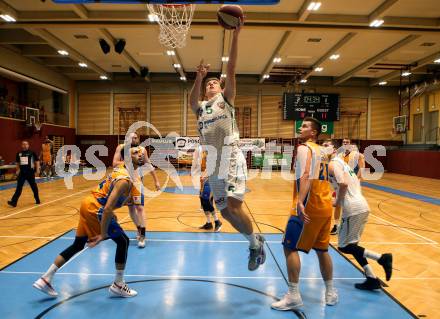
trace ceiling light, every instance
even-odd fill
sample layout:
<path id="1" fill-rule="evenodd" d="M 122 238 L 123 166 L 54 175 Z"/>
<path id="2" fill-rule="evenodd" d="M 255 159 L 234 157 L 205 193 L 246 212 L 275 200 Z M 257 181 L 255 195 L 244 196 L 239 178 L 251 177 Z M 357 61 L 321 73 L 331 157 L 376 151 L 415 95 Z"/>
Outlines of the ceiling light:
<path id="1" fill-rule="evenodd" d="M 168 56 L 175 56 L 175 51 L 173 50 L 167 50 L 166 52 Z"/>
<path id="2" fill-rule="evenodd" d="M 228 76 L 225 74 L 221 74 L 220 78 L 221 77 L 222 78 L 226 78 Z"/>
<path id="3" fill-rule="evenodd" d="M 317 67 L 313 70 L 316 72 L 320 72 L 323 71 L 323 67 Z"/>
<path id="4" fill-rule="evenodd" d="M 387 82 L 386 81 L 382 81 L 378 83 L 380 86 L 383 86 L 387 84 Z"/>
<path id="5" fill-rule="evenodd" d="M 307 10 L 310 11 L 316 11 L 320 8 L 321 4 L 321 2 L 311 2 L 308 7 Z"/>
<path id="6" fill-rule="evenodd" d="M 151 22 L 159 22 L 159 18 L 157 14 L 148 14 L 148 20 Z"/>
<path id="7" fill-rule="evenodd" d="M 100 79 L 105 80 L 109 79 L 108 78 L 107 76 L 103 75 L 102 76 L 101 74 Z"/>
<path id="8" fill-rule="evenodd" d="M 440 58 L 435 60 L 434 59 L 434 63 L 440 63 Z"/>
<path id="9" fill-rule="evenodd" d="M 181 65 L 177 63 L 176 63 L 172 65 L 174 66 L 173 67 L 177 69 L 181 68 Z"/>
<path id="10" fill-rule="evenodd" d="M 300 83 L 307 83 L 308 80 L 306 79 L 302 79 L 301 78 Z"/>
<path id="11" fill-rule="evenodd" d="M 227 56 L 223 56 L 225 57 L 222 57 L 221 61 L 222 59 L 222 62 L 228 62 L 229 61 L 229 57 Z"/>
<path id="12" fill-rule="evenodd" d="M 263 77 L 263 79 L 267 79 L 271 76 L 268 74 L 264 74 Z"/>
<path id="13" fill-rule="evenodd" d="M 8 14 L 1 14 L 0 17 L 7 22 L 16 22 L 16 19 L 10 15 Z"/>
<path id="14" fill-rule="evenodd" d="M 280 58 L 282 57 L 276 57 L 273 59 L 273 63 L 280 63 L 282 59 Z"/>
<path id="15" fill-rule="evenodd" d="M 331 61 L 332 60 L 336 60 L 339 59 L 340 55 L 338 54 L 334 54 L 330 56 Z"/>
<path id="16" fill-rule="evenodd" d="M 411 72 L 405 71 L 407 72 L 403 72 L 402 75 L 402 76 L 406 77 L 412 74 Z"/>
<path id="17" fill-rule="evenodd" d="M 116 53 L 121 54 L 123 51 L 125 47 L 126 43 L 127 42 L 123 39 L 119 39 L 115 45 L 115 52 L 118 52 Z"/>
<path id="18" fill-rule="evenodd" d="M 185 76 L 182 76 L 181 75 L 180 80 L 185 81 L 186 81 L 186 77 Z"/>
<path id="19" fill-rule="evenodd" d="M 64 50 L 59 50 L 57 51 L 60 55 L 67 56 L 70 54 L 66 51 Z"/>
<path id="20" fill-rule="evenodd" d="M 381 26 L 384 22 L 385 21 L 381 19 L 377 19 L 375 20 L 370 23 L 370 27 L 377 27 Z"/>
<path id="21" fill-rule="evenodd" d="M 87 64 L 83 62 L 79 62 L 78 65 L 83 68 L 85 68 L 89 66 Z"/>
<path id="22" fill-rule="evenodd" d="M 99 42 L 101 48 L 104 54 L 108 54 L 110 51 L 110 46 L 104 39 L 100 39 Z"/>

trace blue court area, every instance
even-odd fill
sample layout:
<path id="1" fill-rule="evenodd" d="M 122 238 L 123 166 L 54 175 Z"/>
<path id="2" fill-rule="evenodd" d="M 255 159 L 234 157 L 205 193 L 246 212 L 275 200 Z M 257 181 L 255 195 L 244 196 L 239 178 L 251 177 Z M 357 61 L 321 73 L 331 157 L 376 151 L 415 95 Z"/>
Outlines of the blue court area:
<path id="1" fill-rule="evenodd" d="M 4 288 L 0 302 L 0 318 L 95 318 L 161 318 L 196 319 L 250 318 L 254 319 L 281 318 L 299 318 L 301 313 L 275 311 L 270 309 L 270 304 L 287 291 L 286 272 L 280 234 L 267 235 L 267 259 L 265 264 L 253 272 L 247 271 L 247 243 L 240 234 L 152 232 L 147 234 L 148 241 L 145 249 L 138 249 L 135 241 L 131 241 L 125 279 L 138 293 L 138 297 L 127 299 L 109 297 L 108 286 L 113 282 L 115 243 L 107 241 L 92 249 L 85 249 L 61 269 L 55 277 L 54 286 L 61 295 L 55 300 L 32 288 L 32 284 L 47 268 L 53 261 L 54 257 L 71 243 L 74 235 L 73 231 L 55 240 L 0 271 L 0 283 Z M 302 255 L 303 265 L 300 286 L 305 306 L 302 310 L 306 318 L 381 318 L 394 319 L 414 318 L 383 291 L 365 292 L 354 289 L 353 284 L 363 280 L 361 273 L 336 251 L 331 249 L 334 265 L 335 285 L 339 292 L 340 303 L 333 307 L 326 307 L 323 301 L 324 288 L 315 254 Z"/>

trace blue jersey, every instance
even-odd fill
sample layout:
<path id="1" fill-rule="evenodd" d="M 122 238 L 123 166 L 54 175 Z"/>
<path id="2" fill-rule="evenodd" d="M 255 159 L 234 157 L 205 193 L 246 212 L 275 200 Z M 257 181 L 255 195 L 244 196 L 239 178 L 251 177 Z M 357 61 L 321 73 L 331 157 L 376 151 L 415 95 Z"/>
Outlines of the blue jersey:
<path id="1" fill-rule="evenodd" d="M 209 183 L 207 179 L 202 185 L 201 190 L 200 197 L 205 200 L 210 200 L 210 199 L 212 195 L 211 189 Z"/>

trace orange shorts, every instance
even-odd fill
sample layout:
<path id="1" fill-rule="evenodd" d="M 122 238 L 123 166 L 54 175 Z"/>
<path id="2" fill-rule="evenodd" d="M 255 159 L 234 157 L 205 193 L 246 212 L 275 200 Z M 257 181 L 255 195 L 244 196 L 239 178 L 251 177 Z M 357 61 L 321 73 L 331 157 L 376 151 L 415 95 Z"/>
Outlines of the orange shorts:
<path id="1" fill-rule="evenodd" d="M 286 231 L 283 240 L 283 245 L 288 249 L 302 251 L 308 253 L 312 248 L 321 251 L 327 251 L 329 246 L 330 237 L 331 217 L 312 217 L 310 222 L 307 224 L 303 223 L 301 219 L 297 216 L 291 216 L 286 227 Z"/>
<path id="2" fill-rule="evenodd" d="M 80 217 L 77 228 L 76 233 L 76 237 L 86 237 L 91 238 L 101 234 L 101 228 L 100 221 L 103 210 L 103 206 L 99 204 L 93 196 L 88 196 L 82 200 L 80 211 Z M 120 236 L 123 232 L 122 229 L 114 217 L 113 217 L 108 230 L 108 234 L 111 238 Z"/>

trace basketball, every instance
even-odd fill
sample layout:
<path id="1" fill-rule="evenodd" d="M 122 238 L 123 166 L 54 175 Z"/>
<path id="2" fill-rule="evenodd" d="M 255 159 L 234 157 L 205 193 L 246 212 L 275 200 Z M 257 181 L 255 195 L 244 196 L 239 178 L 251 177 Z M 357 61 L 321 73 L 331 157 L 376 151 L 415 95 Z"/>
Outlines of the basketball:
<path id="1" fill-rule="evenodd" d="M 224 5 L 218 10 L 217 15 L 218 22 L 223 28 L 228 29 L 234 29 L 240 25 L 241 21 L 242 21 L 244 20 L 244 16 L 243 11 L 241 7 L 237 5 Z"/>

